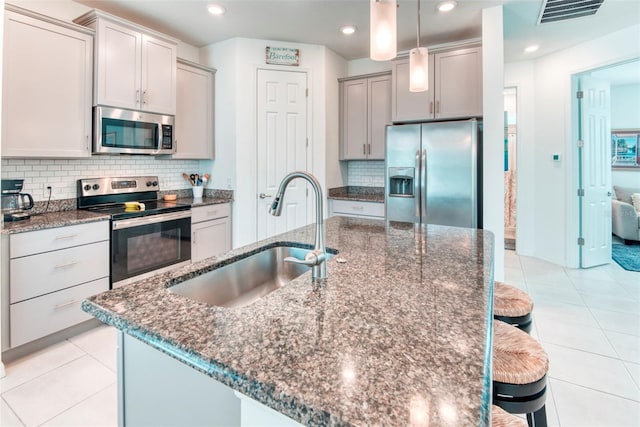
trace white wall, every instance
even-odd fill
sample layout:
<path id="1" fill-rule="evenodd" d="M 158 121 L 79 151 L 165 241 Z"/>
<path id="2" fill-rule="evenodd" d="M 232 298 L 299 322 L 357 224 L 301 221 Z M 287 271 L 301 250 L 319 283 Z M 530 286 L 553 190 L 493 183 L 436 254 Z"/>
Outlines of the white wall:
<path id="1" fill-rule="evenodd" d="M 483 116 L 483 228 L 492 232 L 495 236 L 494 267 L 494 274 L 495 280 L 504 281 L 504 94 L 503 59 L 504 55 L 503 40 L 503 6 L 496 6 L 482 10 Z"/>
<path id="2" fill-rule="evenodd" d="M 258 68 L 280 69 L 290 71 L 292 67 L 264 65 L 265 47 L 271 45 L 301 49 L 301 63 L 299 69 L 308 71 L 310 95 L 309 124 L 309 142 L 311 149 L 308 168 L 320 181 L 326 194 L 327 169 L 333 171 L 341 168 L 336 157 L 332 159 L 327 159 L 327 145 L 338 140 L 338 131 L 335 119 L 329 117 L 333 114 L 337 115 L 336 85 L 330 82 L 346 67 L 346 63 L 323 46 L 275 41 L 239 38 L 207 46 L 201 49 L 200 56 L 202 62 L 217 69 L 216 80 L 216 158 L 210 165 L 214 180 L 230 181 L 234 191 L 233 243 L 237 247 L 256 241 L 257 232 L 256 225 L 257 194 L 256 171 L 256 135 L 255 131 L 256 109 L 256 73 Z M 329 162 L 337 163 L 327 168 Z"/>
<path id="3" fill-rule="evenodd" d="M 325 138 L 326 144 L 326 189 L 345 186 L 347 179 L 347 171 L 348 167 L 347 162 L 342 162 L 338 161 L 340 148 L 339 146 L 340 138 L 339 133 L 340 111 L 340 103 L 338 78 L 345 76 L 347 65 L 347 61 L 329 49 L 325 49 L 326 64 L 325 69 L 325 86 L 326 108 L 325 114 L 326 128 L 326 134 Z M 328 208 L 328 202 L 325 207 Z"/>
<path id="4" fill-rule="evenodd" d="M 640 129 L 640 84 L 627 84 L 625 85 L 616 85 L 611 87 L 611 129 Z M 612 170 L 612 184 L 627 187 L 640 188 L 640 169 Z"/>
<path id="5" fill-rule="evenodd" d="M 519 156 L 523 161 L 518 163 L 519 172 L 518 191 L 518 233 L 521 225 L 523 210 L 520 203 L 525 199 L 525 204 L 533 209 L 535 214 L 533 219 L 534 241 L 530 255 L 556 263 L 574 268 L 578 266 L 578 199 L 575 195 L 577 188 L 577 148 L 573 142 L 576 137 L 572 132 L 573 127 L 571 81 L 573 75 L 596 68 L 640 57 L 640 25 L 636 25 L 543 57 L 533 61 L 533 74 L 529 62 L 507 64 L 507 81 L 520 81 L 522 90 L 518 94 L 522 101 L 519 113 L 519 126 L 533 124 L 533 140 L 526 143 L 519 137 L 519 141 L 531 156 L 526 158 L 520 151 Z M 559 163 L 553 162 L 551 155 L 558 152 L 564 160 Z M 534 164 L 533 170 L 523 170 L 525 160 Z M 525 192 L 522 185 L 534 191 L 532 195 Z"/>

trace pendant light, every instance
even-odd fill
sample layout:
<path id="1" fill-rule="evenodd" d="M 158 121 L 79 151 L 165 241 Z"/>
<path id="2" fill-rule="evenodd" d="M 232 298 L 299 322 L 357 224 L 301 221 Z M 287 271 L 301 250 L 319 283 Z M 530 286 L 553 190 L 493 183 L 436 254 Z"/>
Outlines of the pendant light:
<path id="1" fill-rule="evenodd" d="M 425 47 L 420 47 L 420 0 L 418 0 L 417 21 L 417 47 L 410 50 L 409 54 L 410 62 L 410 92 L 423 92 L 429 89 L 428 81 L 429 77 L 428 60 L 428 49 Z"/>
<path id="2" fill-rule="evenodd" d="M 378 61 L 384 61 L 394 59 L 397 53 L 396 40 L 396 35 L 397 31 L 396 24 L 396 11 L 397 7 L 396 0 L 370 0 L 370 59 Z"/>

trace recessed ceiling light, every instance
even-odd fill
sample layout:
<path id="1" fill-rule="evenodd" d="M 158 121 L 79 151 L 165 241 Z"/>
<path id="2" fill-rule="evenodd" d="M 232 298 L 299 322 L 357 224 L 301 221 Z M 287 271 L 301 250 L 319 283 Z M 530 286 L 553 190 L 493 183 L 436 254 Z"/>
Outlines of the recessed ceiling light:
<path id="1" fill-rule="evenodd" d="M 213 5 L 209 5 L 208 8 L 209 13 L 213 14 L 214 15 L 223 15 L 226 11 L 225 7 L 221 5 L 217 4 L 211 4 Z"/>
<path id="2" fill-rule="evenodd" d="M 437 9 L 441 12 L 447 12 L 452 10 L 457 6 L 458 2 L 455 0 L 446 0 L 439 3 L 438 2 Z"/>
<path id="3" fill-rule="evenodd" d="M 538 45 L 530 45 L 524 49 L 524 52 L 529 53 L 531 53 L 536 51 L 540 48 L 539 47 Z"/>
<path id="4" fill-rule="evenodd" d="M 340 31 L 343 33 L 341 34 L 350 35 L 355 33 L 357 29 L 355 26 L 351 25 L 347 25 L 340 28 Z"/>

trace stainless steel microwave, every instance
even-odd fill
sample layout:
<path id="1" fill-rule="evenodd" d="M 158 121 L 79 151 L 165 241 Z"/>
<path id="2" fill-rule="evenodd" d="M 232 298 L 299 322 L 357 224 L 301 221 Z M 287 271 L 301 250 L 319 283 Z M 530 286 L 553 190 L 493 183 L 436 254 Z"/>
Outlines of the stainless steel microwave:
<path id="1" fill-rule="evenodd" d="M 99 106 L 95 106 L 94 111 L 94 127 L 93 154 L 139 154 L 154 155 L 173 154 L 176 150 L 176 144 L 174 140 L 174 116 L 162 115 L 131 110 Z"/>

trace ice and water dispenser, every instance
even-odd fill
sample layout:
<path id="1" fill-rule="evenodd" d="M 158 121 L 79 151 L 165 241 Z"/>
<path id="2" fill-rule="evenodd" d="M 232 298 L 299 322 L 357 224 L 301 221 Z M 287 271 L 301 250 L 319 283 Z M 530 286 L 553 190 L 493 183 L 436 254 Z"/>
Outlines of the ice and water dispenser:
<path id="1" fill-rule="evenodd" d="M 389 181 L 388 185 L 389 191 L 388 197 L 414 197 L 414 190 L 415 168 L 412 167 L 408 168 L 404 168 L 390 167 L 388 171 Z"/>

